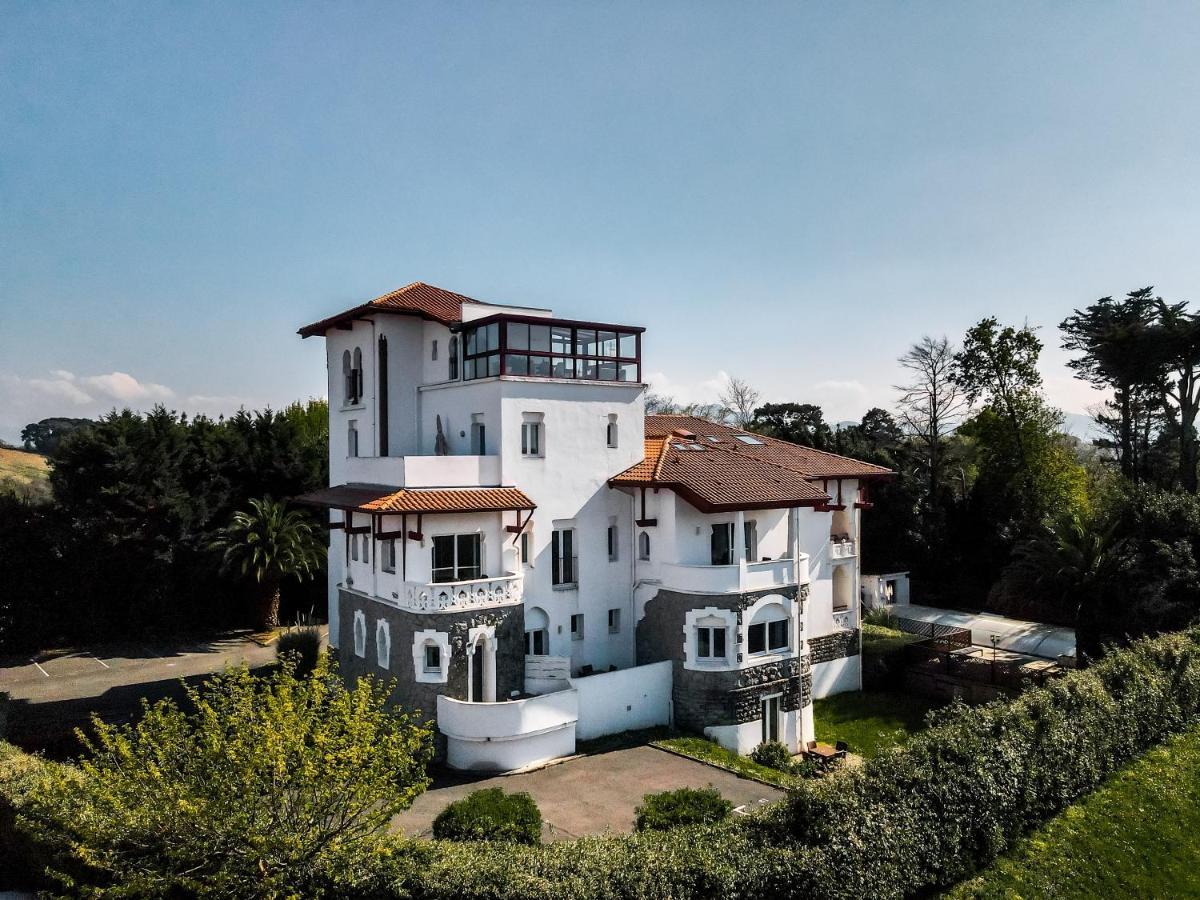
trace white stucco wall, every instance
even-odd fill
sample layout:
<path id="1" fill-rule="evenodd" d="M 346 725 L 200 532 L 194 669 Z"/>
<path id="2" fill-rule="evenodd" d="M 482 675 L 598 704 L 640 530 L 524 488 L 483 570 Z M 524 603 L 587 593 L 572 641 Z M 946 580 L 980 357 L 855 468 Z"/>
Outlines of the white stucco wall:
<path id="1" fill-rule="evenodd" d="M 587 740 L 610 734 L 670 724 L 671 718 L 672 663 L 668 660 L 660 662 L 582 678 L 571 678 L 570 684 L 579 694 L 579 716 L 576 733 L 578 739 Z"/>
<path id="2" fill-rule="evenodd" d="M 575 749 L 575 730 L 578 717 L 578 695 L 572 689 L 523 700 L 488 703 L 467 703 L 439 695 L 437 715 L 438 728 L 447 737 L 447 762 L 450 767 L 461 770 L 503 772 L 518 770 L 573 753 Z"/>
<path id="3" fill-rule="evenodd" d="M 843 692 L 861 690 L 861 656 L 858 655 L 812 666 L 813 697 L 818 699 Z"/>

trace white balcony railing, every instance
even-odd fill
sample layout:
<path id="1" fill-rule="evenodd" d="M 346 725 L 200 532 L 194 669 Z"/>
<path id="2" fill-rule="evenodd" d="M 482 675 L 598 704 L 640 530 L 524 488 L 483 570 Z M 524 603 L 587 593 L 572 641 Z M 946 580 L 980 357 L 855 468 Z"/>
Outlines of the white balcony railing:
<path id="1" fill-rule="evenodd" d="M 852 630 L 857 627 L 857 617 L 853 609 L 846 609 L 832 611 L 832 620 L 834 627 L 843 630 Z"/>
<path id="2" fill-rule="evenodd" d="M 853 558 L 856 554 L 856 541 L 850 540 L 831 542 L 830 547 L 829 555 L 831 559 Z"/>
<path id="3" fill-rule="evenodd" d="M 413 612 L 446 612 L 520 604 L 523 598 L 523 576 L 519 574 L 507 574 L 503 576 L 462 581 L 439 583 L 405 582 L 398 601 L 389 601 Z"/>
<path id="4" fill-rule="evenodd" d="M 497 485 L 500 481 L 500 456 L 467 456 L 426 456 L 348 457 L 343 460 L 344 480 L 351 483 L 377 484 L 401 487 L 476 487 Z"/>
<path id="5" fill-rule="evenodd" d="M 802 554 L 798 560 L 784 559 L 726 565 L 697 565 L 665 563 L 661 566 L 663 588 L 689 593 L 715 594 L 762 590 L 809 582 L 808 557 Z"/>

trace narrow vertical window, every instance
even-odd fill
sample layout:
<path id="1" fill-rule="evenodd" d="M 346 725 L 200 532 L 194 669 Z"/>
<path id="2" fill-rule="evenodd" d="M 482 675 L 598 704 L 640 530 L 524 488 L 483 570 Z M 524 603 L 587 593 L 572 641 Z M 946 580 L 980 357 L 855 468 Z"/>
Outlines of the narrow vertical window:
<path id="1" fill-rule="evenodd" d="M 353 374 L 352 358 L 349 349 L 343 352 L 342 360 L 343 382 L 343 405 L 353 405 L 355 401 L 355 380 Z"/>
<path id="2" fill-rule="evenodd" d="M 574 529 L 558 529 L 553 532 L 552 539 L 552 585 L 572 585 L 576 583 L 576 559 L 574 553 Z"/>
<path id="3" fill-rule="evenodd" d="M 531 540 L 529 531 L 525 531 L 520 536 L 520 553 L 521 561 L 524 566 L 532 566 Z"/>
<path id="4" fill-rule="evenodd" d="M 382 571 L 389 573 L 395 573 L 395 540 L 382 541 L 381 567 Z"/>
<path id="5" fill-rule="evenodd" d="M 540 422 L 528 421 L 522 423 L 521 435 L 522 449 L 522 455 L 526 456 L 537 457 L 541 456 L 541 436 L 542 428 Z"/>
<path id="6" fill-rule="evenodd" d="M 608 630 L 610 634 L 620 633 L 620 609 L 614 608 L 608 610 Z"/>
<path id="7" fill-rule="evenodd" d="M 437 361 L 438 357 L 438 343 L 437 339 L 433 339 L 431 343 L 431 357 L 432 361 Z"/>
<path id="8" fill-rule="evenodd" d="M 606 443 L 609 448 L 618 448 L 618 428 L 616 415 L 610 415 L 606 428 Z"/>
<path id="9" fill-rule="evenodd" d="M 617 561 L 618 557 L 618 548 L 619 544 L 618 535 L 618 526 L 614 524 L 610 524 L 607 529 L 607 549 L 609 561 Z"/>
<path id="10" fill-rule="evenodd" d="M 352 457 L 359 457 L 359 435 L 357 427 L 357 420 L 350 420 L 348 424 L 347 441 L 347 456 Z"/>
<path id="11" fill-rule="evenodd" d="M 352 374 L 353 378 L 353 398 L 351 402 L 355 404 L 360 402 L 364 394 L 363 372 L 362 355 L 361 348 L 356 347 L 353 352 Z"/>
<path id="12" fill-rule="evenodd" d="M 459 376 L 459 341 L 457 336 L 453 336 L 449 339 L 448 350 L 449 380 L 457 380 Z"/>
<path id="13" fill-rule="evenodd" d="M 583 614 L 573 614 L 570 620 L 571 634 L 572 640 L 582 640 L 584 636 L 584 618 Z"/>
<path id="14" fill-rule="evenodd" d="M 650 537 L 648 532 L 642 531 L 639 535 L 639 559 L 643 561 L 650 561 Z"/>

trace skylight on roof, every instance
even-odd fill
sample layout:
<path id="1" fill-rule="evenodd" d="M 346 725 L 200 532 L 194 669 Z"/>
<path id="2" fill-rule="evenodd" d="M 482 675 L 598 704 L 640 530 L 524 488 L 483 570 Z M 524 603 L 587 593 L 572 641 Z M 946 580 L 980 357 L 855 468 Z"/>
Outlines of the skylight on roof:
<path id="1" fill-rule="evenodd" d="M 697 443 L 676 443 L 671 446 L 677 450 L 683 450 L 687 451 L 698 450 L 703 450 L 706 448 L 702 445 Z"/>
<path id="2" fill-rule="evenodd" d="M 745 444 L 752 445 L 763 445 L 764 442 L 748 434 L 737 434 L 735 438 Z"/>
<path id="3" fill-rule="evenodd" d="M 707 435 L 705 439 L 713 443 L 720 443 L 722 439 L 718 436 L 714 435 Z"/>

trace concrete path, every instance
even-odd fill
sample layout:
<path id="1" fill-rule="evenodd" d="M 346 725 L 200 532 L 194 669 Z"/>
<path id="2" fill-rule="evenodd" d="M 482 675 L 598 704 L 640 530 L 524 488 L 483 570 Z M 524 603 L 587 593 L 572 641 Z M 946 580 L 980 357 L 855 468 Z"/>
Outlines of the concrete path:
<path id="1" fill-rule="evenodd" d="M 530 773 L 477 778 L 447 776 L 437 780 L 431 789 L 417 798 L 413 807 L 393 819 L 393 828 L 414 836 L 431 837 L 432 821 L 445 806 L 475 790 L 497 786 L 509 793 L 523 791 L 530 793 L 539 806 L 545 823 L 544 840 L 551 841 L 607 833 L 625 833 L 633 830 L 634 812 L 645 794 L 683 787 L 714 787 L 737 807 L 754 808 L 785 797 L 782 790 L 649 746 L 639 746 L 570 759 Z"/>
<path id="2" fill-rule="evenodd" d="M 993 634 L 999 638 L 997 647 L 1024 655 L 1053 659 L 1061 655 L 1074 656 L 1076 640 L 1074 629 L 1040 623 L 1013 619 L 989 613 L 976 613 L 916 605 L 897 605 L 889 608 L 896 616 L 968 629 L 972 630 L 972 643 L 990 648 Z"/>
<path id="3" fill-rule="evenodd" d="M 11 741 L 29 749 L 70 752 L 73 728 L 87 724 L 93 711 L 109 721 L 125 720 L 138 711 L 142 697 L 152 701 L 168 696 L 182 696 L 180 678 L 196 681 L 229 665 L 244 662 L 253 668 L 275 660 L 275 647 L 263 647 L 250 641 L 246 633 L 234 633 L 211 639 L 173 643 L 130 642 L 70 652 L 41 654 L 32 658 L 7 658 L 0 660 L 0 690 L 10 694 L 9 729 Z"/>

